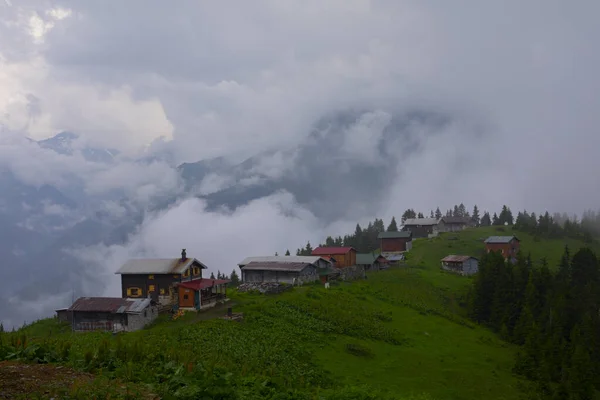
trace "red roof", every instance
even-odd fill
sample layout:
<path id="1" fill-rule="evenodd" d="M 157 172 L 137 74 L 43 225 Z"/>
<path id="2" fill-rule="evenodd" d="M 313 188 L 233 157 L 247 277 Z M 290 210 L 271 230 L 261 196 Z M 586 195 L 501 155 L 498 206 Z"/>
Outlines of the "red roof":
<path id="1" fill-rule="evenodd" d="M 190 289 L 195 290 L 205 289 L 216 285 L 220 285 L 225 284 L 231 282 L 230 280 L 204 279 L 205 278 L 197 280 L 186 282 L 182 282 L 178 284 L 178 286 Z"/>
<path id="2" fill-rule="evenodd" d="M 312 255 L 316 256 L 325 255 L 332 255 L 345 254 L 352 250 L 356 250 L 352 247 L 331 247 L 321 246 L 316 248 L 312 251 Z"/>

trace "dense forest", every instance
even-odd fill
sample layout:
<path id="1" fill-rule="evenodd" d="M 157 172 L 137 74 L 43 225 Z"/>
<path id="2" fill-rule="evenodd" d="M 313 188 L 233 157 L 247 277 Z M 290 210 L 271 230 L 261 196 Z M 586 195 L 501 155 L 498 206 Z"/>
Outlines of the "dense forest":
<path id="1" fill-rule="evenodd" d="M 529 233 L 538 238 L 561 238 L 568 237 L 582 240 L 590 244 L 594 236 L 600 236 L 600 211 L 587 211 L 583 213 L 581 218 L 565 214 L 555 213 L 551 215 L 547 212 L 537 214 L 524 211 L 518 213 L 515 219 L 510 207 L 504 205 L 499 213 L 495 212 L 491 214 L 487 211 L 481 212 L 476 204 L 470 213 L 462 203 L 442 213 L 439 207 L 426 214 L 410 209 L 404 211 L 399 225 L 394 216 L 387 226 L 382 219 L 376 219 L 365 226 L 357 224 L 354 233 L 341 236 L 329 236 L 318 246 L 352 246 L 359 252 L 371 252 L 379 247 L 377 237 L 380 232 L 387 231 L 397 231 L 407 219 L 418 218 L 440 218 L 447 216 L 470 218 L 475 226 L 512 225 L 515 230 Z M 296 255 L 311 255 L 313 247 L 309 240 L 304 247 L 296 249 Z M 290 255 L 289 249 L 284 254 Z"/>
<path id="2" fill-rule="evenodd" d="M 480 261 L 480 269 L 475 278 L 469 301 L 469 313 L 474 320 L 490 327 L 508 341 L 522 346 L 513 371 L 535 382 L 539 399 L 557 399 L 584 400 L 597 398 L 595 394 L 600 388 L 600 267 L 596 254 L 586 248 L 581 249 L 572 256 L 566 247 L 564 254 L 555 274 L 543 260 L 540 266 L 533 265 L 529 257 L 519 256 L 517 264 L 506 263 L 500 254 L 493 252 L 486 254 Z"/>

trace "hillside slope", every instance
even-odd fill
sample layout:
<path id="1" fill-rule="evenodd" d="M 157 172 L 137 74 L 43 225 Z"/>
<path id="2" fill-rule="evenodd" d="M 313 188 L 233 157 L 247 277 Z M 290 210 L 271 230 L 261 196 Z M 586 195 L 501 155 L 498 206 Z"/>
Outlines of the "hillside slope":
<path id="1" fill-rule="evenodd" d="M 502 341 L 488 330 L 474 324 L 463 317 L 459 303 L 471 280 L 439 270 L 439 259 L 450 253 L 477 255 L 482 248 L 481 238 L 496 232 L 495 228 L 478 228 L 455 234 L 446 234 L 431 240 L 417 240 L 405 267 L 370 273 L 367 280 L 333 285 L 328 291 L 321 285 L 308 285 L 277 296 L 231 293 L 233 308 L 246 314 L 244 322 L 238 323 L 208 318 L 220 315 L 223 311 L 214 310 L 201 315 L 190 314 L 175 322 L 164 318 L 144 331 L 115 336 L 103 333 L 72 334 L 68 327 L 52 319 L 40 321 L 15 333 L 3 334 L 2 342 L 13 347 L 14 358 L 45 358 L 78 369 L 137 384 L 147 384 L 164 398 L 191 398 L 200 391 L 216 396 L 214 391 L 226 385 L 228 395 L 220 398 L 335 399 L 381 399 L 386 394 L 395 399 L 517 399 L 522 394 L 519 389 L 521 381 L 511 373 L 517 348 Z M 519 233 L 524 251 L 531 251 L 533 260 L 546 255 L 551 266 L 557 263 L 565 243 L 575 250 L 584 244 L 570 241 L 538 241 Z M 40 346 L 35 352 L 19 349 L 18 341 Z"/>

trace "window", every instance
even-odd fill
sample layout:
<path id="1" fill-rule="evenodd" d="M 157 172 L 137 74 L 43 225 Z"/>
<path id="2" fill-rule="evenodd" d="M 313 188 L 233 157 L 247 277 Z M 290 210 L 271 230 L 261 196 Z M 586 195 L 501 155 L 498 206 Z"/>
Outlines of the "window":
<path id="1" fill-rule="evenodd" d="M 148 278 L 149 280 L 153 280 L 154 278 L 154 274 L 153 276 L 152 274 L 148 276 Z"/>
<path id="2" fill-rule="evenodd" d="M 200 274 L 200 268 L 198 267 L 193 267 L 193 275 L 196 276 Z"/>
<path id="3" fill-rule="evenodd" d="M 159 291 L 160 295 L 165 295 L 165 290 L 164 288 L 160 288 Z"/>
<path id="4" fill-rule="evenodd" d="M 127 296 L 130 297 L 140 297 L 142 294 L 142 290 L 139 288 L 133 287 L 129 287 L 131 288 L 127 288 Z"/>
<path id="5" fill-rule="evenodd" d="M 183 273 L 183 277 L 185 278 L 189 277 L 189 273 L 190 273 L 189 269 L 187 270 Z"/>
<path id="6" fill-rule="evenodd" d="M 148 292 L 155 292 L 155 285 L 149 285 L 148 288 Z"/>
<path id="7" fill-rule="evenodd" d="M 179 279 L 180 277 L 180 275 L 176 274 L 172 276 L 174 277 L 172 278 Z"/>
<path id="8" fill-rule="evenodd" d="M 189 298 L 188 294 L 184 294 L 183 298 L 184 300 L 188 300 Z"/>

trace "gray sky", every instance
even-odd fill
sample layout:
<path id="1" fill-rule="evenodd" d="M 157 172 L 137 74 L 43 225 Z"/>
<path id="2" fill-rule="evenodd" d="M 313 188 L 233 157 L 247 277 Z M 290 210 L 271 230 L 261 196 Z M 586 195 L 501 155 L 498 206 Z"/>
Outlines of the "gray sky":
<path id="1" fill-rule="evenodd" d="M 271 0 L 207 2 L 179 1 L 176 8 L 162 1 L 99 2 L 6 0 L 0 3 L 0 155 L 24 180 L 58 182 L 63 174 L 74 171 L 88 180 L 88 188 L 93 194 L 117 187 L 126 187 L 130 196 L 142 199 L 149 193 L 177 191 L 177 178 L 166 163 L 143 169 L 125 160 L 110 168 L 90 165 L 80 158 L 53 155 L 18 140 L 17 135 L 41 139 L 66 129 L 82 134 L 86 143 L 119 149 L 129 156 L 139 155 L 144 146 L 171 151 L 178 163 L 225 155 L 238 162 L 267 149 L 294 149 L 321 140 L 312 133 L 316 123 L 329 114 L 350 109 L 362 110 L 355 122 L 344 129 L 335 152 L 340 169 L 354 161 L 377 167 L 382 145 L 392 161 L 381 166 L 388 182 L 375 188 L 376 208 L 353 203 L 350 214 L 326 228 L 310 209 L 298 211 L 303 218 L 283 217 L 279 207 L 297 207 L 288 193 L 262 199 L 229 215 L 207 214 L 199 202 L 186 201 L 163 214 L 148 217 L 136 236 L 120 248 L 93 250 L 115 268 L 122 259 L 141 252 L 165 256 L 187 246 L 189 255 L 208 252 L 208 262 L 220 263 L 224 243 L 238 243 L 226 263 L 231 270 L 232 260 L 297 246 L 308 240 L 321 241 L 325 233 L 341 233 L 376 216 L 388 219 L 409 207 L 427 212 L 438 205 L 444 209 L 460 201 L 496 211 L 505 203 L 516 209 L 580 212 L 600 205 L 599 157 L 600 55 L 598 49 L 600 4 L 597 0 L 553 1 L 338 0 L 290 1 Z M 396 116 L 409 108 L 444 115 L 450 121 L 433 130 L 430 125 L 409 124 L 410 146 L 404 134 L 383 139 Z M 270 172 L 300 170 L 304 160 L 279 156 L 264 162 Z M 359 191 L 365 182 L 351 182 Z M 261 228 L 261 235 L 247 234 Z M 190 228 L 198 234 L 189 239 Z"/>

